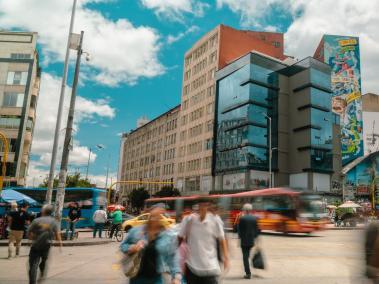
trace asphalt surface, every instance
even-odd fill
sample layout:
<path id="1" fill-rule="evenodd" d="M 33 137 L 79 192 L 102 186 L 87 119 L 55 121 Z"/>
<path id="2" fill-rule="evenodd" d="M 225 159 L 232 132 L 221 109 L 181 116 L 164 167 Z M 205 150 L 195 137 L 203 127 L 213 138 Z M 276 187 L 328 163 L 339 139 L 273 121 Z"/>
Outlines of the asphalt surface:
<path id="1" fill-rule="evenodd" d="M 231 260 L 231 269 L 222 276 L 222 283 L 232 284 L 247 283 L 320 283 L 325 284 L 334 283 L 367 283 L 363 276 L 363 253 L 362 246 L 363 230 L 329 230 L 309 236 L 297 235 L 284 236 L 279 234 L 266 234 L 261 237 L 260 246 L 264 254 L 267 267 L 266 271 L 253 271 L 254 277 L 250 280 L 243 279 L 243 269 L 240 249 L 235 234 L 229 234 L 229 241 Z M 64 247 L 61 253 L 56 247 L 52 248 L 47 279 L 44 283 L 48 284 L 75 283 L 91 284 L 100 283 L 111 284 L 128 283 L 120 270 L 118 262 L 119 258 L 118 249 L 119 243 L 114 243 L 93 246 L 73 247 Z M 0 247 L 0 284 L 27 283 L 27 262 L 29 247 L 22 247 L 20 257 L 7 260 L 7 247 Z"/>

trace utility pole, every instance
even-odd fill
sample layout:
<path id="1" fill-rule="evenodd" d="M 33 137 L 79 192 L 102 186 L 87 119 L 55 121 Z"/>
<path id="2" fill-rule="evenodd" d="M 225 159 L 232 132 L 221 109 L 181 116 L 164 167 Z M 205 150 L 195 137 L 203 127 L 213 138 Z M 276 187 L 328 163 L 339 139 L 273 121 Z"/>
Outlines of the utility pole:
<path id="1" fill-rule="evenodd" d="M 81 55 L 82 53 L 82 45 L 84 32 L 82 30 L 80 37 L 79 44 L 77 50 L 77 57 L 71 98 L 66 130 L 63 148 L 62 158 L 60 170 L 56 201 L 55 208 L 55 218 L 57 219 L 59 228 L 60 228 L 63 206 L 64 202 L 65 190 L 68 162 L 69 158 L 70 144 L 72 137 L 73 124 L 75 108 L 76 96 L 79 75 Z"/>
<path id="2" fill-rule="evenodd" d="M 73 4 L 70 23 L 68 38 L 65 57 L 63 72 L 59 102 L 57 118 L 55 130 L 53 148 L 49 174 L 48 183 L 48 187 L 46 195 L 46 203 L 51 204 L 55 169 L 56 161 L 61 124 L 61 120 L 64 101 L 66 82 L 67 81 L 68 65 L 70 49 L 70 45 L 71 37 L 73 29 L 75 14 L 77 0 L 73 0 Z"/>

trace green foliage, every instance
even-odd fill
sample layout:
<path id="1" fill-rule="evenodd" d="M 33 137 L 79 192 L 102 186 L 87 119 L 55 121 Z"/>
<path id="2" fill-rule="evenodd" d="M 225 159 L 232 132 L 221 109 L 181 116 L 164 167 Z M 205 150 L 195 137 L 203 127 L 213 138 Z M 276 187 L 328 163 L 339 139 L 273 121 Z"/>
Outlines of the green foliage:
<path id="1" fill-rule="evenodd" d="M 72 175 L 67 175 L 66 182 L 66 187 L 81 187 L 88 188 L 93 186 L 94 185 L 90 183 L 88 179 L 82 178 L 81 177 L 80 173 L 76 173 Z M 46 178 L 43 182 L 43 183 L 38 186 L 42 187 L 47 187 L 48 183 L 48 178 Z M 56 188 L 58 187 L 58 178 L 55 178 L 54 180 L 53 187 Z"/>
<path id="2" fill-rule="evenodd" d="M 179 190 L 170 186 L 163 186 L 160 191 L 156 192 L 155 196 L 158 197 L 171 197 L 180 196 L 180 194 Z"/>
<path id="3" fill-rule="evenodd" d="M 137 188 L 139 189 L 134 189 L 129 193 L 128 198 L 130 204 L 132 208 L 140 209 L 143 208 L 144 204 L 144 201 L 150 197 L 149 192 L 143 188 Z"/>

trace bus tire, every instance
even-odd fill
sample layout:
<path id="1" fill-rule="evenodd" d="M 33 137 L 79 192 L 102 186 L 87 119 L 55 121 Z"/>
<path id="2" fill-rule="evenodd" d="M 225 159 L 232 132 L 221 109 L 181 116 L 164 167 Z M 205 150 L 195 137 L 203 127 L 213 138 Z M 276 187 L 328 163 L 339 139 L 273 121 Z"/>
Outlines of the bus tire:
<path id="1" fill-rule="evenodd" d="M 132 227 L 130 226 L 126 226 L 124 230 L 126 234 Z"/>

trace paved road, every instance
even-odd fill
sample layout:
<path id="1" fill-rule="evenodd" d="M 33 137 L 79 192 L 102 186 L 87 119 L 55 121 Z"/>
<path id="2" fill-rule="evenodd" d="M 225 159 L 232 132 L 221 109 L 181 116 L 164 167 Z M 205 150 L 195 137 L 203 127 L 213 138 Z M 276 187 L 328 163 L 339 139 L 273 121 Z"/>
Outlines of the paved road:
<path id="1" fill-rule="evenodd" d="M 232 266 L 229 272 L 225 275 L 223 283 L 227 284 L 250 283 L 305 283 L 340 284 L 357 283 L 367 283 L 361 278 L 363 261 L 362 248 L 362 231 L 324 231 L 310 237 L 302 236 L 286 236 L 271 234 L 262 236 L 261 245 L 264 251 L 268 267 L 267 271 L 258 271 L 259 277 L 255 277 L 251 280 L 242 279 L 243 273 L 241 255 L 238 245 L 238 241 L 232 233 L 230 237 L 231 261 Z M 57 248 L 53 248 L 48 277 L 46 284 L 82 283 L 94 284 L 98 283 L 111 284 L 127 283 L 119 269 L 117 251 L 118 243 L 85 247 L 65 247 L 60 254 Z M 20 258 L 10 260 L 4 259 L 7 255 L 7 247 L 0 247 L 0 283 L 4 284 L 27 283 L 26 269 L 28 248 L 23 246 Z"/>

